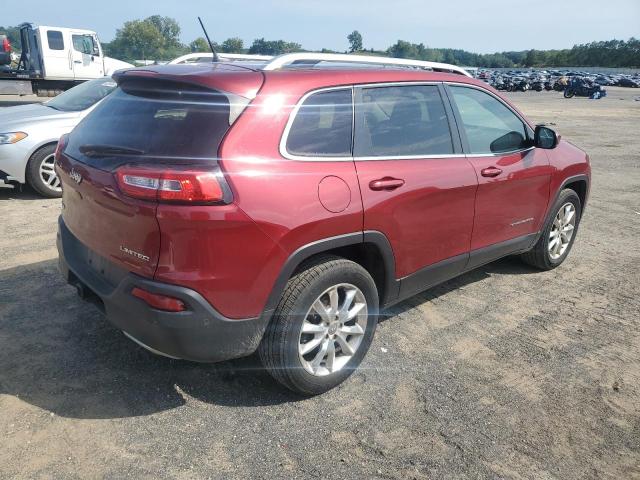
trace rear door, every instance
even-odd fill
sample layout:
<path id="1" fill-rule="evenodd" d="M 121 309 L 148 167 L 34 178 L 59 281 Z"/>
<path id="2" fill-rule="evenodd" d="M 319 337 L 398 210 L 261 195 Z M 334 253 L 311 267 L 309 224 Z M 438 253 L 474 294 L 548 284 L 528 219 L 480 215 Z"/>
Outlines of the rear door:
<path id="1" fill-rule="evenodd" d="M 444 100 L 444 90 L 440 84 L 395 84 L 380 86 L 365 86 L 357 89 L 356 104 L 356 127 L 354 143 L 354 155 L 364 207 L 364 230 L 376 230 L 384 233 L 390 241 L 396 261 L 396 274 L 403 278 L 400 295 L 405 297 L 462 271 L 468 258 L 473 222 L 473 214 L 477 179 L 473 168 L 462 153 L 449 105 Z"/>
<path id="2" fill-rule="evenodd" d="M 44 71 L 44 75 L 46 79 L 59 79 L 70 80 L 74 78 L 70 48 L 70 38 L 67 30 L 45 27 L 39 27 Z"/>
<path id="3" fill-rule="evenodd" d="M 497 257 L 527 245 L 531 238 L 541 227 L 548 200 L 551 170 L 545 151 L 531 147 L 532 131 L 508 105 L 486 90 L 471 86 L 449 85 L 448 89 L 458 118 L 464 145 L 478 178 L 479 184 L 476 200 L 474 227 L 470 250 L 475 251 L 491 247 L 489 255 Z M 480 255 L 472 255 L 471 268 L 477 263 L 483 263 L 490 258 Z"/>
<path id="4" fill-rule="evenodd" d="M 95 35 L 96 34 L 76 31 L 71 31 L 71 53 L 73 61 L 74 78 L 78 80 L 84 80 L 98 78 L 104 75 L 104 68 L 99 43 Z"/>

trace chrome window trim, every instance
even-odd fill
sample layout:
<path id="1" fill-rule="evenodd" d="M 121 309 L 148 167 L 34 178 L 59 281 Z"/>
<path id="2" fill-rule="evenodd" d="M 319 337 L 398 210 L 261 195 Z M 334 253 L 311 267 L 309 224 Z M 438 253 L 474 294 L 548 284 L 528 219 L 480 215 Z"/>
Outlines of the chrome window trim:
<path id="1" fill-rule="evenodd" d="M 314 94 L 327 91 L 351 89 L 352 93 L 352 151 L 354 142 L 355 130 L 355 88 L 369 88 L 403 86 L 415 86 L 419 85 L 432 86 L 437 86 L 443 83 L 434 81 L 397 81 L 395 82 L 378 82 L 330 87 L 325 87 L 307 92 L 298 102 L 290 114 L 282 136 L 279 145 L 280 154 L 286 159 L 302 161 L 322 161 L 326 162 L 337 161 L 361 161 L 394 160 L 431 159 L 454 158 L 465 158 L 464 154 L 407 155 L 403 156 L 364 156 L 360 157 L 348 156 L 341 157 L 319 156 L 302 156 L 289 153 L 286 148 L 286 144 L 291 127 L 300 108 L 307 98 Z"/>
<path id="2" fill-rule="evenodd" d="M 450 158 L 493 157 L 510 155 L 535 149 L 534 146 L 506 152 L 474 154 L 470 153 L 460 153 L 425 155 L 385 156 L 363 156 L 359 157 L 351 156 L 334 157 L 326 156 L 302 156 L 289 153 L 286 148 L 286 144 L 291 127 L 301 106 L 311 95 L 327 91 L 350 89 L 352 98 L 352 152 L 354 143 L 355 131 L 355 89 L 401 86 L 431 85 L 435 86 L 443 84 L 474 88 L 490 95 L 497 100 L 523 122 L 529 134 L 532 131 L 530 125 L 521 115 L 516 112 L 498 96 L 482 87 L 467 83 L 448 81 L 444 82 L 432 81 L 397 81 L 395 82 L 384 82 L 335 86 L 331 87 L 325 87 L 309 91 L 303 95 L 291 112 L 280 141 L 279 148 L 280 153 L 285 159 L 300 161 L 330 162 L 337 161 L 377 161 L 400 160 L 441 159 Z"/>

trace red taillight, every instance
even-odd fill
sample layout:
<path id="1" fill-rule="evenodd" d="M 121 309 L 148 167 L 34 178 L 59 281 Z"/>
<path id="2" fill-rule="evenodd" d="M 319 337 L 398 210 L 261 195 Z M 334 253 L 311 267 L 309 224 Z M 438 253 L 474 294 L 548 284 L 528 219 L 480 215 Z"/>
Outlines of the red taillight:
<path id="1" fill-rule="evenodd" d="M 146 302 L 147 304 L 156 309 L 172 312 L 179 312 L 187 310 L 184 302 L 176 298 L 159 294 L 152 293 L 135 286 L 132 290 L 131 294 L 136 297 Z"/>
<path id="2" fill-rule="evenodd" d="M 9 39 L 5 37 L 3 41 L 3 51 L 8 53 L 9 52 L 11 51 L 11 45 Z"/>
<path id="3" fill-rule="evenodd" d="M 60 138 L 56 147 L 56 149 L 54 154 L 54 158 L 57 162 L 59 159 L 60 155 L 64 150 L 67 144 L 68 140 L 68 134 L 63 134 Z"/>
<path id="4" fill-rule="evenodd" d="M 123 166 L 116 171 L 116 178 L 121 191 L 126 195 L 134 198 L 167 202 L 190 203 L 208 203 L 227 202 L 222 174 L 217 171 L 186 169 L 168 169 L 164 170 L 147 167 L 141 167 Z"/>

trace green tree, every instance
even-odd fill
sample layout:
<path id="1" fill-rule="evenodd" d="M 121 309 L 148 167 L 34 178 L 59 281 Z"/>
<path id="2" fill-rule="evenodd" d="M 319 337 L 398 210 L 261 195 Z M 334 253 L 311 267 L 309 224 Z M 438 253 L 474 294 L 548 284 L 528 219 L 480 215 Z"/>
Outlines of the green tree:
<path id="1" fill-rule="evenodd" d="M 163 37 L 164 41 L 163 47 L 166 49 L 179 46 L 180 42 L 179 37 L 181 32 L 181 28 L 176 20 L 170 17 L 154 15 L 145 19 L 145 21 L 152 23 L 157 29 Z"/>
<path id="2" fill-rule="evenodd" d="M 113 41 L 109 43 L 105 49 L 108 55 L 128 60 L 148 59 L 155 60 L 169 60 L 187 52 L 189 48 L 179 42 L 180 27 L 174 19 L 155 15 L 142 20 L 136 20 L 125 22 L 124 26 L 116 31 L 116 35 Z"/>
<path id="3" fill-rule="evenodd" d="M 393 57 L 398 58 L 405 58 L 414 59 L 418 58 L 418 50 L 416 45 L 406 41 L 399 40 L 387 50 L 387 54 Z"/>
<path id="4" fill-rule="evenodd" d="M 241 53 L 244 51 L 243 46 L 244 48 L 243 40 L 237 37 L 233 37 L 225 40 L 222 44 L 221 48 L 222 52 L 229 53 Z"/>
<path id="5" fill-rule="evenodd" d="M 198 37 L 189 44 L 189 48 L 191 52 L 210 52 L 211 50 L 209 45 L 206 39 L 202 37 Z M 215 49 L 215 45 L 214 43 L 214 47 Z"/>
<path id="6" fill-rule="evenodd" d="M 164 38 L 160 32 L 154 24 L 145 20 L 135 20 L 125 22 L 124 26 L 116 31 L 116 36 L 109 46 L 109 54 L 121 58 L 129 60 L 144 59 L 156 59 L 161 52 L 164 45 Z"/>
<path id="7" fill-rule="evenodd" d="M 363 42 L 362 35 L 356 30 L 355 30 L 347 36 L 350 45 L 349 50 L 351 52 L 361 51 L 363 48 Z"/>
<path id="8" fill-rule="evenodd" d="M 263 38 L 259 38 L 254 40 L 248 52 L 251 54 L 274 55 L 278 55 L 298 51 L 302 49 L 300 44 L 292 42 L 286 42 L 282 40 L 268 41 Z"/>

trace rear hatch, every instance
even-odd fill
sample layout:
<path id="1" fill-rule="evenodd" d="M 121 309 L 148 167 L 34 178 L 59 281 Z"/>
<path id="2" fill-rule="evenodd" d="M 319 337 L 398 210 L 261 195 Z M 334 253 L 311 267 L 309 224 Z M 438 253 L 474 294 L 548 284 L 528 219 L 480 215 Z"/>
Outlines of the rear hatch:
<path id="1" fill-rule="evenodd" d="M 159 196 L 147 195 L 149 184 L 123 184 L 123 172 L 135 174 L 127 176 L 135 183 L 154 175 L 135 176 L 136 172 L 187 171 L 214 171 L 217 167 L 217 152 L 223 136 L 250 100 L 237 94 L 211 88 L 211 78 L 207 87 L 153 72 L 141 72 L 138 77 L 133 70 L 119 78 L 119 87 L 99 104 L 71 133 L 57 158 L 57 170 L 63 185 L 63 219 L 66 226 L 77 239 L 97 256 L 87 260 L 98 265 L 105 259 L 144 277 L 153 277 L 158 263 L 161 237 L 156 215 L 158 201 L 165 201 Z M 260 73 L 248 72 L 249 76 L 258 75 L 256 91 L 263 80 Z"/>

